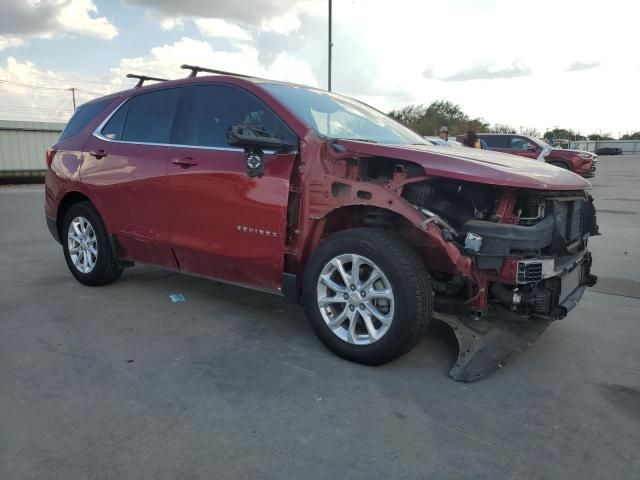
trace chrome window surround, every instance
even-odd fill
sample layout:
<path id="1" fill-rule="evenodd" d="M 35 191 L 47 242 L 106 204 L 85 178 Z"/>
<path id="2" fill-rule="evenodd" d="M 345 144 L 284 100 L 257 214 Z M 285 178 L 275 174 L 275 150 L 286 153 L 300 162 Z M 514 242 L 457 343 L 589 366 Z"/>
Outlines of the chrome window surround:
<path id="1" fill-rule="evenodd" d="M 119 104 L 99 125 L 92 134 L 95 137 L 101 140 L 111 143 L 136 145 L 157 146 L 200 149 L 219 151 L 244 152 L 244 148 L 234 147 L 219 147 L 196 145 L 165 143 L 158 143 L 135 141 L 116 140 L 108 138 L 101 133 L 103 129 L 115 114 L 119 110 L 133 97 L 129 97 Z M 279 153 L 274 150 L 263 150 L 263 153 L 269 155 Z M 290 154 L 297 154 L 298 150 L 294 150 L 285 153 Z"/>

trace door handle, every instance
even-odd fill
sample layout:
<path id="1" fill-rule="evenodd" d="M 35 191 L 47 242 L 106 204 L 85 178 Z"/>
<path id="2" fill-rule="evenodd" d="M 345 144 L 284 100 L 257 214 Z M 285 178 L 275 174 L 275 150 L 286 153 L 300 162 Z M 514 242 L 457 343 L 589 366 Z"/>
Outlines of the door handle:
<path id="1" fill-rule="evenodd" d="M 97 159 L 100 159 L 107 156 L 107 152 L 106 151 L 102 149 L 97 149 L 99 150 L 91 150 L 89 153 L 89 154 Z"/>
<path id="2" fill-rule="evenodd" d="M 198 165 L 198 161 L 196 160 L 192 157 L 184 157 L 182 158 L 176 158 L 172 160 L 173 164 L 181 166 L 183 168 L 188 168 L 192 166 Z"/>

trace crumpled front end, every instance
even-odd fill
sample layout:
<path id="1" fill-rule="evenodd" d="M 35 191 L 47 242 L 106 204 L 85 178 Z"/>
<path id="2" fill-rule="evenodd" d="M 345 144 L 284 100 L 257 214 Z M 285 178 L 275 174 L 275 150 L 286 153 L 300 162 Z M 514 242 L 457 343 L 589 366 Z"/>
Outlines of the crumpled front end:
<path id="1" fill-rule="evenodd" d="M 552 321 L 564 318 L 578 303 L 587 287 L 595 285 L 597 279 L 591 272 L 592 259 L 587 247 L 589 237 L 599 234 L 592 197 L 583 191 L 562 192 L 497 188 L 463 182 L 439 180 L 421 182 L 406 186 L 402 195 L 429 219 L 439 225 L 445 238 L 472 260 L 471 267 L 465 271 L 449 273 L 432 269 L 435 297 L 435 316 L 453 328 L 460 345 L 459 358 L 450 374 L 455 380 L 468 381 L 476 380 L 501 367 L 507 359 L 524 350 Z"/>

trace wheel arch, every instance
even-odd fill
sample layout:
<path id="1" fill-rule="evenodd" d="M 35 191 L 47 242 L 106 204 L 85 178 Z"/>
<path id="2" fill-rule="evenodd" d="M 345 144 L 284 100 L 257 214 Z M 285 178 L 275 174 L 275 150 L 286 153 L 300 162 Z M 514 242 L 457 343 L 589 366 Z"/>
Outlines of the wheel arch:
<path id="1" fill-rule="evenodd" d="M 80 202 L 89 202 L 96 209 L 96 213 L 100 215 L 93 201 L 85 194 L 79 191 L 70 191 L 63 196 L 58 205 L 56 216 L 56 225 L 59 236 L 61 232 L 62 223 L 66 214 L 72 206 Z"/>
<path id="2" fill-rule="evenodd" d="M 406 216 L 401 209 L 387 208 L 370 205 L 354 204 L 338 206 L 316 221 L 305 245 L 299 274 L 303 273 L 311 253 L 319 244 L 323 240 L 333 234 L 338 232 L 360 227 L 378 228 L 393 231 L 413 249 L 421 258 L 427 270 L 449 270 L 456 261 L 449 248 L 456 248 L 446 242 L 439 227 L 428 222 L 427 218 L 411 207 Z M 437 252 L 437 255 L 426 255 L 428 251 Z"/>
<path id="3" fill-rule="evenodd" d="M 549 165 L 550 164 L 561 164 L 565 166 L 569 171 L 574 171 L 574 168 L 571 162 L 567 160 L 563 159 L 557 159 L 553 158 L 548 160 Z"/>

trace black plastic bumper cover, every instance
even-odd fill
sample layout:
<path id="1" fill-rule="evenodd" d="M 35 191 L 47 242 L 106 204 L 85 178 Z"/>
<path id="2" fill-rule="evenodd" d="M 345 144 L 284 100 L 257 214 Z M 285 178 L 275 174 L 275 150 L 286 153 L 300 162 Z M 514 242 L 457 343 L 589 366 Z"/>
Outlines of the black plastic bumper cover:
<path id="1" fill-rule="evenodd" d="M 459 353 L 455 364 L 448 374 L 453 380 L 463 382 L 472 382 L 480 379 L 503 367 L 507 362 L 528 349 L 531 344 L 540 336 L 553 320 L 549 317 L 534 316 L 528 317 L 514 315 L 506 311 L 502 314 L 496 313 L 487 315 L 478 319 L 468 316 L 434 313 L 434 317 L 450 326 L 453 330 L 459 345 Z M 583 295 L 586 286 L 580 286 L 560 304 L 569 311 L 575 307 Z"/>

